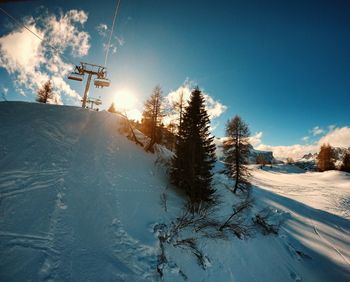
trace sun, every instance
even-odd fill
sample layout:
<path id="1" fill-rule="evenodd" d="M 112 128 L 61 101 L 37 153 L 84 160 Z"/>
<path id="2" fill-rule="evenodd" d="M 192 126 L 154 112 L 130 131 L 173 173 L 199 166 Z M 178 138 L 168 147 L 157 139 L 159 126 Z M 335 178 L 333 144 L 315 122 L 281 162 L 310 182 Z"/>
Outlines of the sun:
<path id="1" fill-rule="evenodd" d="M 116 108 L 123 112 L 123 111 L 127 111 L 132 110 L 135 106 L 137 101 L 135 97 L 132 92 L 129 89 L 125 88 L 121 90 L 116 92 L 115 98 L 115 102 Z"/>
<path id="2" fill-rule="evenodd" d="M 123 88 L 122 90 L 117 91 L 115 95 L 114 102 L 116 109 L 122 113 L 127 115 L 129 119 L 140 121 L 142 116 L 142 114 L 138 108 L 137 110 L 137 102 L 138 102 L 135 96 L 131 90 L 127 88 Z"/>

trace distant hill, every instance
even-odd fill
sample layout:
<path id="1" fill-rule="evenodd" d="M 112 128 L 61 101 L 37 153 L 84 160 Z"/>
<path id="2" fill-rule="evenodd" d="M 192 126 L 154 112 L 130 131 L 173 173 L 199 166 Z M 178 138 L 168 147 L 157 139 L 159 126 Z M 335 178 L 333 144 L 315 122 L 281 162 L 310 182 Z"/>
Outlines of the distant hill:
<path id="1" fill-rule="evenodd" d="M 318 153 L 310 153 L 306 154 L 301 158 L 295 161 L 295 165 L 306 170 L 313 171 L 317 169 L 317 159 Z M 338 168 L 341 166 L 343 158 L 348 148 L 340 147 L 333 147 L 333 149 L 335 156 L 336 162 L 336 167 Z"/>

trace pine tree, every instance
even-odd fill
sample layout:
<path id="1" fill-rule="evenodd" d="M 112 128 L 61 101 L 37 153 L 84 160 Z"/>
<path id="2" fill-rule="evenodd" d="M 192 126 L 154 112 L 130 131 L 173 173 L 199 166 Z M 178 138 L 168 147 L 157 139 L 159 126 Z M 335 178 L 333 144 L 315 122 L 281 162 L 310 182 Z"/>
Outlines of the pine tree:
<path id="1" fill-rule="evenodd" d="M 249 188 L 250 184 L 248 180 L 249 175 L 249 171 L 247 166 L 250 146 L 249 141 L 249 137 L 250 133 L 247 125 L 240 117 L 236 115 L 235 117 L 227 122 L 226 129 L 226 135 L 227 139 L 223 143 L 223 150 L 225 166 L 225 172 L 227 175 L 235 180 L 235 185 L 233 191 L 235 194 L 238 188 L 242 191 L 245 191 Z"/>
<path id="2" fill-rule="evenodd" d="M 117 112 L 113 101 L 112 103 L 108 109 L 107 111 L 111 113 L 116 113 Z"/>
<path id="3" fill-rule="evenodd" d="M 175 148 L 175 156 L 172 160 L 171 172 L 170 172 L 172 183 L 187 193 L 190 200 L 191 207 L 193 211 L 197 211 L 202 202 L 209 202 L 213 200 L 213 195 L 215 191 L 211 184 L 213 174 L 212 169 L 216 160 L 215 153 L 215 145 L 213 142 L 214 137 L 212 137 L 209 130 L 210 126 L 210 122 L 209 117 L 205 108 L 205 100 L 198 87 L 192 91 L 189 103 L 184 112 L 183 119 L 179 132 Z"/>
<path id="4" fill-rule="evenodd" d="M 42 103 L 46 103 L 49 101 L 47 100 L 52 100 L 54 95 L 53 92 L 53 86 L 50 80 L 49 80 L 42 86 L 43 87 L 39 89 L 37 93 L 37 97 L 36 101 Z"/>
<path id="5" fill-rule="evenodd" d="M 318 165 L 318 170 L 321 172 L 329 170 L 334 170 L 335 168 L 335 158 L 333 148 L 328 144 L 323 144 L 320 149 L 320 151 L 317 157 Z"/>
<path id="6" fill-rule="evenodd" d="M 343 158 L 343 160 L 341 168 L 342 171 L 349 172 L 350 174 L 350 147 L 345 154 Z"/>
<path id="7" fill-rule="evenodd" d="M 155 143 L 161 143 L 161 131 L 159 128 L 162 123 L 162 119 L 164 116 L 163 102 L 162 91 L 160 86 L 156 86 L 154 89 L 152 94 L 149 99 L 145 102 L 142 121 L 142 129 L 145 134 L 151 138 L 150 142 L 146 149 L 153 152 L 153 147 Z"/>

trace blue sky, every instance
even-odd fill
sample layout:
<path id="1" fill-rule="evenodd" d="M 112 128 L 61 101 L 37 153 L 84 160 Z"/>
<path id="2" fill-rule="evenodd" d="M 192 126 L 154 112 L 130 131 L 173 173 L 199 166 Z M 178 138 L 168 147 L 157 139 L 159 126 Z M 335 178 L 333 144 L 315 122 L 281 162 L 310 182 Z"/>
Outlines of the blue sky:
<path id="1" fill-rule="evenodd" d="M 194 82 L 213 98 L 228 107 L 226 111 L 212 122 L 217 126 L 214 132 L 218 137 L 223 135 L 226 120 L 238 113 L 249 124 L 252 134 L 263 132 L 263 144 L 276 145 L 311 144 L 330 131 L 329 126 L 334 125 L 338 128 L 350 127 L 350 1 L 344 1 L 165 1 L 130 1 L 122 0 L 114 33 L 120 41 L 113 39 L 117 52 L 110 52 L 108 67 L 112 85 L 109 89 L 93 90 L 93 95 L 101 96 L 106 107 L 115 99 L 114 92 L 120 89 L 129 89 L 137 100 L 136 107 L 142 108 L 142 103 L 149 95 L 155 85 L 160 84 L 166 94 L 176 89 L 187 80 Z M 108 0 L 102 1 L 38 1 L 0 4 L 3 8 L 22 21 L 25 16 L 43 17 L 43 13 L 59 15 L 73 9 L 83 10 L 88 16 L 87 21 L 78 30 L 88 32 L 90 48 L 87 55 L 81 58 L 71 56 L 68 48 L 64 53 L 74 62 L 85 61 L 103 64 L 105 52 L 102 45 L 107 39 L 99 34 L 97 28 L 100 24 L 111 25 L 116 2 Z M 34 96 L 29 94 L 25 97 L 15 93 L 14 85 L 15 75 L 0 67 L 0 87 L 8 88 L 8 99 L 34 100 Z M 15 28 L 9 24 L 11 20 L 0 14 L 0 36 L 5 36 Z M 77 92 L 82 93 L 82 84 L 66 81 Z M 311 131 L 316 125 L 324 131 L 315 135 Z M 63 97 L 63 103 L 71 102 Z"/>

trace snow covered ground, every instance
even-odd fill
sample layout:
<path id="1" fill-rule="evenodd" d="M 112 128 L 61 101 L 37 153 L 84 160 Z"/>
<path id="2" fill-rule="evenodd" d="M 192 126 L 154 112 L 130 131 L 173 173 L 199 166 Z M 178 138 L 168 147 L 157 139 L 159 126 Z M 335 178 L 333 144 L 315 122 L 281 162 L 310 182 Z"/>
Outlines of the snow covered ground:
<path id="1" fill-rule="evenodd" d="M 124 121 L 123 117 L 104 112 L 95 112 L 73 107 L 46 105 L 15 102 L 7 103 L 0 103 L 0 281 L 136 281 L 159 280 L 156 269 L 159 246 L 154 230 L 155 225 L 161 223 L 168 224 L 180 214 L 183 200 L 169 185 L 164 166 L 157 155 L 145 153 L 143 149 L 126 138 L 121 130 Z M 200 239 L 199 246 L 208 258 L 208 265 L 204 271 L 198 264 L 195 257 L 186 250 L 169 246 L 166 250 L 169 266 L 164 276 L 164 281 L 183 281 L 186 276 L 188 281 L 350 281 L 350 232 L 349 209 L 350 175 L 338 172 L 314 173 L 299 173 L 287 167 L 280 166 L 268 171 L 253 168 L 253 195 L 255 202 L 250 214 L 269 208 L 274 218 L 283 222 L 278 235 L 265 236 L 255 231 L 249 239 L 241 240 L 231 235 L 227 240 Z M 231 205 L 236 199 L 226 188 L 228 181 L 225 176 L 218 173 L 215 177 L 215 184 L 223 200 L 218 216 L 226 218 L 232 210 Z M 167 212 L 161 200 L 163 195 L 167 196 Z"/>

